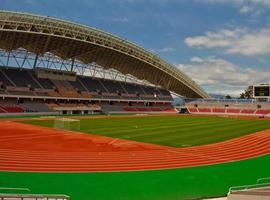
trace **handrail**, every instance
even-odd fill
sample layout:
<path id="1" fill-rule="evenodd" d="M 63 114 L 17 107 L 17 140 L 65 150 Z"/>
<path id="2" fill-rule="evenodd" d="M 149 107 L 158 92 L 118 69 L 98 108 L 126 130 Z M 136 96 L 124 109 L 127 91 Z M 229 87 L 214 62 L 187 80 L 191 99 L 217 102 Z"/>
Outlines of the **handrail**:
<path id="1" fill-rule="evenodd" d="M 270 183 L 270 177 L 264 177 L 266 178 L 261 178 L 257 179 L 257 184 L 258 184 L 262 181 L 269 181 L 266 183 Z"/>
<path id="2" fill-rule="evenodd" d="M 7 187 L 0 187 L 0 190 L 7 190 L 20 191 L 25 191 L 29 192 L 32 191 L 28 188 L 13 188 L 9 187 L 11 188 Z"/>
<path id="3" fill-rule="evenodd" d="M 229 193 L 234 192 L 232 191 L 246 190 L 256 188 L 258 188 L 270 186 L 270 182 L 268 183 L 255 184 L 240 186 L 234 186 L 229 188 Z"/>
<path id="4" fill-rule="evenodd" d="M 12 199 L 16 198 L 20 198 L 21 200 L 32 198 L 30 199 L 34 199 L 36 200 L 42 198 L 60 200 L 60 199 L 63 200 L 69 200 L 70 198 L 70 196 L 61 194 L 11 194 L 5 193 L 7 194 L 0 194 L 0 198 L 12 198 Z"/>

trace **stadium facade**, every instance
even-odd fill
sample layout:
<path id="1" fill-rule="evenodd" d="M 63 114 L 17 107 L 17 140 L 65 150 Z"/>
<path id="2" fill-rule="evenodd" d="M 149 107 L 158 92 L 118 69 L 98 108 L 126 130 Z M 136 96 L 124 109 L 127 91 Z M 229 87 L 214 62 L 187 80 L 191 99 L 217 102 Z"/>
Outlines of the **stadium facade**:
<path id="1" fill-rule="evenodd" d="M 47 105 L 54 110 L 78 112 L 83 112 L 87 113 L 101 110 L 118 112 L 120 111 L 147 112 L 172 111 L 172 97 L 169 91 L 188 98 L 209 98 L 208 94 L 190 78 L 182 72 L 156 55 L 133 43 L 106 32 L 97 29 L 67 21 L 45 16 L 6 11 L 0 11 L 0 92 L 2 104 L 9 103 L 1 107 L 1 112 L 47 111 Z M 18 103 L 22 105 L 18 107 L 13 105 Z M 40 106 L 45 103 L 46 107 Z"/>

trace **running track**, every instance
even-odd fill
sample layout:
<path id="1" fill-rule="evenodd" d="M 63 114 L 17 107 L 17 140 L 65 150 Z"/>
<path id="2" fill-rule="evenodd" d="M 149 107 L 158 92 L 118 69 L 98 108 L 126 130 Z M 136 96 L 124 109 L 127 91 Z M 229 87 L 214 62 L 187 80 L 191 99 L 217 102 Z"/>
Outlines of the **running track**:
<path id="1" fill-rule="evenodd" d="M 223 162 L 228 162 L 253 157 L 270 153 L 270 130 L 262 131 L 237 138 L 226 141 L 213 144 L 184 148 L 177 148 L 118 139 L 95 135 L 64 131 L 43 127 L 20 123 L 15 121 L 3 120 L 0 123 L 0 170 L 5 171 L 69 171 L 77 172 L 108 171 L 142 170 L 149 169 L 174 168 L 211 164 Z"/>

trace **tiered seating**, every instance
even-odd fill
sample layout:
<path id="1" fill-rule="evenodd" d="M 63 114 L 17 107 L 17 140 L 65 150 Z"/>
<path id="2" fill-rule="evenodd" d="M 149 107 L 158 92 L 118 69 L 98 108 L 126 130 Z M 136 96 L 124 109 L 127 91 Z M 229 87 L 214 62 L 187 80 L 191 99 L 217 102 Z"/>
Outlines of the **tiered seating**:
<path id="1" fill-rule="evenodd" d="M 132 111 L 130 112 L 139 111 L 135 108 L 131 107 L 124 107 L 123 109 L 126 111 Z"/>
<path id="2" fill-rule="evenodd" d="M 7 78 L 0 69 L 0 82 L 6 86 L 14 86 Z"/>
<path id="3" fill-rule="evenodd" d="M 84 91 L 82 91 L 81 94 L 82 97 L 85 98 L 91 98 L 92 97 L 91 93 Z"/>
<path id="4" fill-rule="evenodd" d="M 57 92 L 54 90 L 52 90 L 48 92 L 48 95 L 52 97 L 60 97 L 61 95 Z"/>
<path id="5" fill-rule="evenodd" d="M 230 100 L 221 99 L 217 100 L 213 99 L 197 99 L 199 100 L 187 101 L 186 100 L 185 104 L 188 109 L 191 113 L 206 113 L 206 112 L 210 114 L 227 114 L 234 115 L 232 114 L 239 115 L 266 115 L 270 114 L 270 102 L 264 101 L 258 101 L 250 99 L 245 100 L 239 99 L 228 99 Z M 198 112 L 196 111 L 196 107 L 198 107 Z"/>
<path id="6" fill-rule="evenodd" d="M 10 113 L 19 113 L 24 112 L 23 108 L 19 107 L 21 106 L 11 104 L 9 105 L 0 105 L 0 107 L 3 113 L 5 110 L 5 112 Z"/>
<path id="7" fill-rule="evenodd" d="M 7 111 L 0 106 L 0 113 L 7 113 Z"/>
<path id="8" fill-rule="evenodd" d="M 270 110 L 258 110 L 254 113 L 257 114 L 264 114 L 262 115 L 270 114 Z"/>
<path id="9" fill-rule="evenodd" d="M 213 107 L 212 112 L 219 113 L 225 113 L 226 109 L 225 111 L 225 108 L 214 108 Z"/>
<path id="10" fill-rule="evenodd" d="M 131 83 L 122 82 L 97 78 L 82 76 L 75 76 L 67 80 L 60 77 L 56 77 L 42 74 L 39 73 L 39 70 L 36 71 L 28 69 L 8 68 L 0 68 L 0 80 L 1 94 L 10 94 L 24 96 L 38 96 L 61 97 L 84 98 L 119 99 L 155 100 L 172 100 L 172 98 L 169 91 L 163 89 Z"/>
<path id="11" fill-rule="evenodd" d="M 163 111 L 166 112 L 175 112 L 177 111 L 173 108 L 164 108 Z"/>
<path id="12" fill-rule="evenodd" d="M 253 109 L 243 109 L 242 108 L 241 113 L 246 114 L 255 114 L 253 113 L 257 110 Z"/>
<path id="13" fill-rule="evenodd" d="M 66 107 L 73 108 L 71 107 L 78 108 L 98 108 L 101 107 L 97 104 L 89 104 L 89 105 L 82 103 L 58 103 L 60 104 L 52 103 L 47 103 L 49 104 L 45 104 L 50 108 L 62 107 Z"/>
<path id="14" fill-rule="evenodd" d="M 38 80 L 40 84 L 41 84 L 44 89 L 54 89 L 55 86 L 54 85 L 51 81 L 52 80 L 48 79 L 39 78 Z"/>
<path id="15" fill-rule="evenodd" d="M 74 88 L 79 91 L 84 92 L 88 92 L 88 90 L 83 86 L 79 80 L 75 81 L 71 81 L 69 82 L 73 87 Z"/>
<path id="16" fill-rule="evenodd" d="M 150 111 L 154 111 L 157 112 L 162 111 L 162 109 L 158 107 L 149 108 L 152 110 Z"/>
<path id="17" fill-rule="evenodd" d="M 51 112 L 51 110 L 47 105 L 43 103 L 33 102 L 28 102 L 26 103 L 20 104 L 21 107 L 27 112 Z"/>
<path id="18" fill-rule="evenodd" d="M 6 70 L 4 70 L 4 72 L 13 82 L 18 87 L 23 87 L 27 86 L 35 88 L 40 88 L 40 87 L 32 78 L 27 72 L 26 70 L 22 70 L 14 68 L 9 68 Z"/>
<path id="19" fill-rule="evenodd" d="M 138 87 L 137 85 L 130 83 L 121 83 L 121 84 L 126 90 L 129 94 L 144 94 L 144 92 L 141 87 Z"/>
<path id="20" fill-rule="evenodd" d="M 174 108 L 168 107 L 163 108 L 157 107 L 123 107 L 124 112 L 125 111 L 134 112 L 176 112 Z"/>
<path id="21" fill-rule="evenodd" d="M 164 89 L 159 88 L 158 91 L 159 89 L 160 93 L 158 96 L 159 99 L 170 99 L 168 100 L 172 99 L 172 95 L 171 97 L 170 92 Z"/>
<path id="22" fill-rule="evenodd" d="M 198 112 L 197 108 L 190 107 L 187 109 L 191 112 Z"/>
<path id="23" fill-rule="evenodd" d="M 103 86 L 98 79 L 96 79 L 89 77 L 77 77 L 83 84 L 88 90 L 89 91 L 92 93 L 93 92 L 108 92 Z"/>
<path id="24" fill-rule="evenodd" d="M 227 108 L 226 112 L 227 110 L 227 113 L 240 113 L 241 110 L 237 108 Z"/>
<path id="25" fill-rule="evenodd" d="M 126 93 L 125 89 L 123 88 L 119 82 L 110 80 L 102 80 L 102 83 L 105 87 L 110 93 Z"/>
<path id="26" fill-rule="evenodd" d="M 211 112 L 211 108 L 198 108 L 198 111 L 201 112 L 209 112 L 210 113 Z"/>
<path id="27" fill-rule="evenodd" d="M 52 80 L 52 81 L 56 87 L 58 91 L 62 96 L 67 97 L 80 98 L 81 96 L 73 87 L 68 81 Z"/>
<path id="28" fill-rule="evenodd" d="M 135 108 L 139 111 L 144 111 L 142 112 L 147 111 L 145 112 L 151 111 L 151 109 L 144 107 L 137 107 L 139 108 Z"/>

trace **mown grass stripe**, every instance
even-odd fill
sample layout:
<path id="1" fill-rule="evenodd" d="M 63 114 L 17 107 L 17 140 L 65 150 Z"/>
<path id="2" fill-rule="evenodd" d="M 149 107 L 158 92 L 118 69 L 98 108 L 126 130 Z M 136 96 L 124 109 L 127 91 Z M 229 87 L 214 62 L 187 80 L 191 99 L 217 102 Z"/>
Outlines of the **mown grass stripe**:
<path id="1" fill-rule="evenodd" d="M 82 132 L 107 136 L 112 137 L 151 143 L 171 146 L 180 147 L 187 145 L 187 146 L 191 146 L 205 144 L 227 140 L 243 135 L 270 128 L 270 122 L 267 120 L 238 118 L 230 118 L 210 116 L 148 116 L 146 117 L 110 118 L 96 118 L 80 119 L 80 131 Z M 24 122 L 28 123 L 50 127 L 54 127 L 54 120 L 33 120 Z M 75 123 L 70 122 L 70 126 L 69 129 L 78 131 Z"/>

